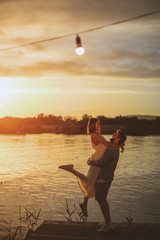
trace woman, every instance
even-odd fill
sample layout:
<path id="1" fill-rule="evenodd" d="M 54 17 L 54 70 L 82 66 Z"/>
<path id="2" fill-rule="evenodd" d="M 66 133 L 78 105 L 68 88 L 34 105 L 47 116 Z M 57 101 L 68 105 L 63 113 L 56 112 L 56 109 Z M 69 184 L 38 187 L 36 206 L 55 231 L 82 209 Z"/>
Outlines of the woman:
<path id="1" fill-rule="evenodd" d="M 66 170 L 72 173 L 76 176 L 77 176 L 79 185 L 84 195 L 84 199 L 83 203 L 80 204 L 83 214 L 87 217 L 88 216 L 87 209 L 88 198 L 93 198 L 95 195 L 95 188 L 94 186 L 99 173 L 101 168 L 97 166 L 97 167 L 90 166 L 88 171 L 87 176 L 84 175 L 74 169 L 72 164 L 68 165 L 63 165 L 58 167 L 65 170 Z M 87 130 L 87 134 L 89 134 L 91 138 L 92 147 L 94 148 L 95 152 L 91 155 L 90 160 L 94 161 L 100 159 L 103 155 L 107 148 L 108 147 L 121 147 L 121 146 L 115 144 L 105 140 L 105 139 L 100 133 L 100 123 L 98 119 L 96 118 L 92 118 L 88 121 Z M 123 147 L 122 146 L 122 151 L 123 151 Z"/>

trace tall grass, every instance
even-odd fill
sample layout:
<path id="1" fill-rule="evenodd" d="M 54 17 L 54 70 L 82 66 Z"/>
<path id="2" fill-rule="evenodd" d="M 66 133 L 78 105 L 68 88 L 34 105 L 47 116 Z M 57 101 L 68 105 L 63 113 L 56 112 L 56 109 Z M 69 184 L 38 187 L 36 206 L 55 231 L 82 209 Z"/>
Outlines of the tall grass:
<path id="1" fill-rule="evenodd" d="M 6 219 L 2 218 L 3 222 L 2 230 L 7 234 L 3 237 L 3 240 L 27 240 L 27 239 L 31 234 L 33 232 L 38 228 L 38 222 L 41 210 L 41 209 L 38 210 L 34 209 L 33 211 L 29 211 L 29 210 L 25 208 L 25 214 L 26 215 L 22 216 L 21 208 L 19 205 L 19 210 L 18 214 L 19 214 L 18 220 L 19 222 L 18 226 L 13 226 L 11 219 L 8 222 Z"/>
<path id="2" fill-rule="evenodd" d="M 83 222 L 87 222 L 87 219 L 79 208 L 78 209 L 74 203 L 74 205 L 72 211 L 69 206 L 68 201 L 69 200 L 65 199 L 66 204 L 65 213 L 66 211 L 65 215 L 63 212 L 62 214 L 67 221 L 72 222 L 72 221 Z"/>

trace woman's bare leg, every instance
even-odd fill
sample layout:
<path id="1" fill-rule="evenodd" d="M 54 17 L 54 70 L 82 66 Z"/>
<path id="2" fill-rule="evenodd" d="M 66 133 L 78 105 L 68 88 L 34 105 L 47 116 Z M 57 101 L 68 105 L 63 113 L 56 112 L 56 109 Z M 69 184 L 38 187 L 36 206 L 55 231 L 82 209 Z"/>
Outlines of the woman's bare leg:
<path id="1" fill-rule="evenodd" d="M 68 164 L 70 165 L 63 165 L 59 166 L 59 168 L 70 172 L 76 176 L 77 177 L 84 181 L 87 181 L 87 177 L 83 174 L 79 172 L 73 168 L 73 164 Z"/>
<path id="2" fill-rule="evenodd" d="M 70 172 L 76 176 L 77 177 L 86 182 L 87 181 L 87 177 L 83 174 L 74 169 L 72 164 L 68 165 L 63 165 L 59 166 L 59 168 Z M 84 216 L 88 217 L 87 209 L 88 203 L 88 198 L 86 197 L 84 197 L 83 203 L 80 203 L 79 205 L 84 215 Z"/>
<path id="3" fill-rule="evenodd" d="M 83 204 L 87 206 L 88 202 L 88 198 L 86 197 L 84 197 L 84 199 Z"/>
<path id="4" fill-rule="evenodd" d="M 84 216 L 88 217 L 87 206 L 88 208 L 88 198 L 86 197 L 84 197 L 84 199 L 83 203 L 79 204 L 82 211 L 84 215 Z"/>
<path id="5" fill-rule="evenodd" d="M 76 175 L 76 171 L 73 167 L 73 164 L 68 164 L 70 165 L 63 165 L 59 166 L 59 168 L 70 172 L 74 174 L 75 175 Z"/>

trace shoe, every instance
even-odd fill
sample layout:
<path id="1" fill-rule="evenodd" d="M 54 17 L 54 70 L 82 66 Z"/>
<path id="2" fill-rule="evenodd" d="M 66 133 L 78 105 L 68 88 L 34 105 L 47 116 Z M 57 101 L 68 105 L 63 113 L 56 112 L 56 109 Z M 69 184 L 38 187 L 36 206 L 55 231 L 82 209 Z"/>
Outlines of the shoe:
<path id="1" fill-rule="evenodd" d="M 106 224 L 103 222 L 101 222 L 97 225 L 100 227 L 104 226 Z"/>
<path id="2" fill-rule="evenodd" d="M 110 224 L 103 224 L 101 228 L 96 231 L 101 232 L 108 232 L 112 230 L 113 230 L 113 226 Z"/>
<path id="3" fill-rule="evenodd" d="M 83 203 L 81 203 L 80 205 L 79 203 L 80 209 L 81 207 L 82 212 L 86 218 L 87 216 L 88 218 L 87 208 L 85 208 Z"/>
<path id="4" fill-rule="evenodd" d="M 69 171 L 73 169 L 73 164 L 70 164 L 66 165 L 62 165 L 58 167 L 61 169 L 68 170 Z"/>

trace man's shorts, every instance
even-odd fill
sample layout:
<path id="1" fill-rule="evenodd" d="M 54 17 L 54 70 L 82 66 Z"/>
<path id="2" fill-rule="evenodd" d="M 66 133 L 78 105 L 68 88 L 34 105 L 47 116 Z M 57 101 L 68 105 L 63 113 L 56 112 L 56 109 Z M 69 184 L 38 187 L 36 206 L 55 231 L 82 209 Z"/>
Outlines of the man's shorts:
<path id="1" fill-rule="evenodd" d="M 95 200 L 100 201 L 105 201 L 107 197 L 108 192 L 112 182 L 112 180 L 109 180 L 104 183 L 96 182 L 95 185 Z"/>

